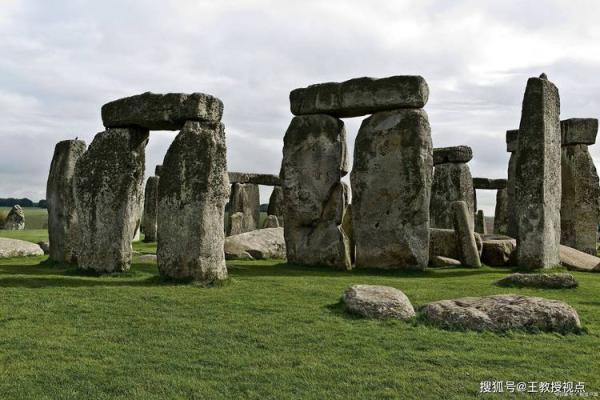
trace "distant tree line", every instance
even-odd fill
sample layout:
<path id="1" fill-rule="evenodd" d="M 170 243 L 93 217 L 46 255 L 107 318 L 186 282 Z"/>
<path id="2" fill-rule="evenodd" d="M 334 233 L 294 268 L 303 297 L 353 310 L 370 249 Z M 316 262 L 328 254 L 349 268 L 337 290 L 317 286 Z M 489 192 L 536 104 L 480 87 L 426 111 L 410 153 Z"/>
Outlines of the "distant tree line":
<path id="1" fill-rule="evenodd" d="M 27 198 L 23 198 L 19 199 L 15 198 L 0 198 L 0 207 L 13 207 L 14 205 L 18 205 L 22 207 L 32 207 L 47 208 L 47 200 L 40 200 L 37 204 L 31 200 Z"/>

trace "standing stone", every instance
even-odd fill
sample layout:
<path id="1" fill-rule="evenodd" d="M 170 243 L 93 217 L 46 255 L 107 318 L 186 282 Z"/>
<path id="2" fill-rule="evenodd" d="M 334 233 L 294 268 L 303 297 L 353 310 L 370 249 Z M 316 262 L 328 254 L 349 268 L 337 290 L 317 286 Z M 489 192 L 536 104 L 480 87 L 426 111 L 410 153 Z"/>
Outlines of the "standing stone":
<path id="1" fill-rule="evenodd" d="M 508 222 L 507 235 L 513 238 L 517 238 L 517 229 L 518 227 L 516 215 L 516 199 L 515 195 L 516 167 L 516 161 L 517 159 L 516 154 L 518 147 L 518 130 L 507 130 L 506 135 L 507 151 L 511 153 L 508 166 L 507 193 L 508 200 L 507 204 L 508 216 Z"/>
<path id="2" fill-rule="evenodd" d="M 239 234 L 244 233 L 243 227 L 244 215 L 242 212 L 237 212 L 230 215 L 228 229 L 229 233 L 228 236 L 234 236 Z"/>
<path id="3" fill-rule="evenodd" d="M 284 138 L 283 159 L 280 173 L 284 197 L 284 229 L 288 262 L 292 264 L 315 265 L 323 265 L 342 270 L 351 269 L 348 239 L 341 228 L 343 213 L 348 201 L 348 189 L 340 180 L 348 172 L 345 128 L 342 120 L 323 114 L 298 116 L 292 119 Z"/>
<path id="4" fill-rule="evenodd" d="M 158 190 L 158 232 L 157 265 L 161 275 L 172 279 L 197 281 L 204 284 L 211 284 L 227 278 L 224 251 L 224 208 L 229 196 L 229 183 L 227 174 L 225 133 L 223 124 L 188 121 L 169 147 L 164 159 Z"/>
<path id="5" fill-rule="evenodd" d="M 144 228 L 144 242 L 155 242 L 157 239 L 157 223 L 158 201 L 158 194 L 159 176 L 152 176 L 147 179 L 145 190 L 143 222 Z"/>
<path id="6" fill-rule="evenodd" d="M 268 215 L 264 222 L 263 227 L 264 228 L 279 228 L 280 226 L 278 219 L 276 215 Z"/>
<path id="7" fill-rule="evenodd" d="M 229 215 L 240 212 L 243 216 L 241 223 L 241 233 L 247 232 L 255 230 L 259 227 L 260 217 L 260 209 L 259 188 L 257 184 L 247 183 L 234 183 L 231 187 L 231 193 L 229 201 Z M 228 235 L 233 234 L 229 230 Z M 230 222 L 229 227 L 233 226 Z"/>
<path id="8" fill-rule="evenodd" d="M 496 201 L 494 219 L 494 233 L 504 235 L 508 235 L 508 192 L 507 188 L 503 189 L 498 189 L 496 195 Z"/>
<path id="9" fill-rule="evenodd" d="M 474 228 L 476 233 L 477 232 L 483 234 L 487 234 L 487 232 L 484 213 L 483 210 L 478 210 L 478 211 L 475 217 L 475 224 Z"/>
<path id="10" fill-rule="evenodd" d="M 342 229 L 348 240 L 350 250 L 350 254 L 351 262 L 354 263 L 355 261 L 355 251 L 356 245 L 353 232 L 352 225 L 352 205 L 348 204 L 345 210 L 344 215 L 342 221 Z"/>
<path id="11" fill-rule="evenodd" d="M 145 148 L 148 141 L 148 131 L 140 128 L 119 128 L 107 130 L 96 135 L 88 149 L 78 160 L 75 167 L 74 186 L 75 203 L 78 217 L 79 239 L 77 243 L 77 261 L 80 269 L 102 272 L 121 272 L 129 269 L 132 257 L 132 249 L 131 242 L 135 232 L 138 218 L 140 200 L 143 195 L 143 184 L 145 157 Z"/>
<path id="12" fill-rule="evenodd" d="M 600 188 L 598 175 L 592 158 L 588 150 L 588 144 L 594 144 L 598 128 L 598 119 L 570 119 L 561 122 L 562 139 L 561 162 L 562 188 L 561 215 L 561 244 L 568 246 L 589 254 L 596 255 L 597 251 L 597 231 L 600 218 Z"/>
<path id="13" fill-rule="evenodd" d="M 470 220 L 472 225 L 474 210 L 474 197 L 473 180 L 467 162 L 472 159 L 472 151 L 470 147 L 466 146 L 458 146 L 449 148 L 438 148 L 433 150 L 434 167 L 434 174 L 431 195 L 430 211 L 431 225 L 432 227 L 449 229 L 453 227 L 453 218 L 450 204 L 455 201 L 465 201 L 471 214 Z"/>
<path id="14" fill-rule="evenodd" d="M 6 218 L 4 225 L 4 230 L 23 230 L 25 227 L 25 217 L 24 212 L 20 205 L 14 205 L 9 212 Z"/>
<path id="15" fill-rule="evenodd" d="M 478 268 L 481 267 L 481 262 L 473 229 L 473 226 L 471 218 L 473 214 L 471 210 L 468 209 L 466 202 L 462 201 L 456 201 L 450 204 L 453 216 L 454 228 L 456 233 L 462 256 L 461 261 L 466 266 Z"/>
<path id="16" fill-rule="evenodd" d="M 277 216 L 280 226 L 283 226 L 284 221 L 283 217 L 284 211 L 284 197 L 283 190 L 281 186 L 274 186 L 269 201 L 267 212 L 268 215 L 273 215 Z"/>
<path id="17" fill-rule="evenodd" d="M 519 266 L 530 269 L 559 265 L 561 189 L 561 154 L 560 107 L 559 92 L 555 85 L 546 79 L 538 78 L 529 78 L 523 101 L 518 143 L 516 174 L 516 205 L 518 229 L 517 244 L 517 258 Z"/>
<path id="18" fill-rule="evenodd" d="M 375 113 L 363 121 L 356 138 L 354 154 L 354 164 L 351 176 L 353 199 L 353 230 L 356 243 L 356 266 L 389 269 L 422 270 L 427 266 L 429 255 L 429 210 L 433 170 L 432 143 L 427 113 L 421 109 L 406 109 Z"/>
<path id="19" fill-rule="evenodd" d="M 46 193 L 48 212 L 48 230 L 50 246 L 49 258 L 56 262 L 75 263 L 77 259 L 75 250 L 78 235 L 77 226 L 77 218 L 73 188 L 73 178 L 77 161 L 85 151 L 86 145 L 84 141 L 78 140 L 67 140 L 56 143 L 47 182 Z"/>

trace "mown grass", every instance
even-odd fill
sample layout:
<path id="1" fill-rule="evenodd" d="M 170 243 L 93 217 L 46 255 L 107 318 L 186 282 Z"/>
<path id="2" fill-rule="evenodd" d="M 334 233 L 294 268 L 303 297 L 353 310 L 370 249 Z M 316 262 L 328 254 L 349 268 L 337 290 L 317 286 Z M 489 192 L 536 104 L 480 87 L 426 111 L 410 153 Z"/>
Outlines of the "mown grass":
<path id="1" fill-rule="evenodd" d="M 130 273 L 97 277 L 83 276 L 71 267 L 43 265 L 44 257 L 0 260 L 0 397 L 4 399 L 173 399 L 355 399 L 463 399 L 477 397 L 481 380 L 548 381 L 585 381 L 587 392 L 600 392 L 600 364 L 597 360 L 600 346 L 600 275 L 573 273 L 581 284 L 577 289 L 555 290 L 500 288 L 492 283 L 509 272 L 509 268 L 442 269 L 416 273 L 384 273 L 377 271 L 336 272 L 327 269 L 292 266 L 279 261 L 229 262 L 230 282 L 223 287 L 211 289 L 161 282 L 154 264 L 135 263 Z M 576 308 L 588 333 L 575 335 L 511 333 L 505 334 L 443 331 L 417 322 L 369 321 L 344 314 L 338 302 L 344 289 L 356 283 L 389 285 L 403 290 L 417 307 L 438 299 L 506 293 L 519 293 L 563 300 Z M 140 252 L 153 252 L 153 245 L 137 243 L 133 246 Z"/>
<path id="2" fill-rule="evenodd" d="M 25 230 L 34 229 L 47 229 L 47 209 L 40 208 L 34 207 L 22 207 L 25 215 Z M 0 207 L 0 213 L 7 215 L 11 208 L 12 207 Z"/>

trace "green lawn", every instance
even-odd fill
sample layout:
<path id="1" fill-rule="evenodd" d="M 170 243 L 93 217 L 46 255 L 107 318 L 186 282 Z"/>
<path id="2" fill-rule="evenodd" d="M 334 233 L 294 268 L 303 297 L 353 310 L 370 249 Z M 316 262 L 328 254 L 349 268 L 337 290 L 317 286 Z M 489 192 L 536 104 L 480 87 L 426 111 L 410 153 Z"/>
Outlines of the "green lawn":
<path id="1" fill-rule="evenodd" d="M 384 273 L 376 271 L 337 272 L 326 269 L 291 266 L 275 261 L 229 262 L 230 283 L 214 290 L 160 281 L 154 264 L 135 263 L 131 271 L 120 276 L 84 277 L 71 268 L 43 265 L 44 257 L 0 260 L 0 399 L 242 399 L 465 399 L 477 396 L 480 380 L 549 381 L 584 381 L 588 392 L 600 392 L 600 274 L 575 273 L 581 287 L 573 290 L 505 289 L 491 284 L 510 270 L 497 268 L 428 270 L 422 273 Z M 576 308 L 588 333 L 577 335 L 511 333 L 503 334 L 443 331 L 417 322 L 371 321 L 344 315 L 337 301 L 345 288 L 354 283 L 381 284 L 403 289 L 416 307 L 438 299 L 506 293 L 519 293 L 563 300 Z M 153 245 L 137 243 L 133 246 L 140 252 L 153 252 Z M 511 398 L 507 394 L 482 398 Z"/>
<path id="2" fill-rule="evenodd" d="M 40 208 L 34 207 L 23 207 L 24 212 L 25 216 L 25 230 L 34 229 L 47 229 L 47 209 Z M 0 214 L 6 215 L 10 211 L 11 207 L 0 207 Z"/>

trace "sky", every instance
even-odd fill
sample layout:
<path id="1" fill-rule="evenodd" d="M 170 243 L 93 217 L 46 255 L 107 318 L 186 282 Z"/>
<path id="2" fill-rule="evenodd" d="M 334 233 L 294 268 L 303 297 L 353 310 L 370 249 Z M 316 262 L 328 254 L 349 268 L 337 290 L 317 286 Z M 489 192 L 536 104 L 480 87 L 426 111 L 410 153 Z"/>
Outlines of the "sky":
<path id="1" fill-rule="evenodd" d="M 508 159 L 505 144 L 505 130 L 518 128 L 521 104 L 527 78 L 545 72 L 561 91 L 561 119 L 576 117 L 600 117 L 600 6 L 599 0 L 537 1 L 424 0 L 414 1 L 232 1 L 164 0 L 160 1 L 106 0 L 99 2 L 76 0 L 0 0 L 0 197 L 28 197 L 36 201 L 45 197 L 46 180 L 55 142 L 78 137 L 89 144 L 96 133 L 103 130 L 99 108 L 111 100 L 144 92 L 205 92 L 219 97 L 224 103 L 229 170 L 278 174 L 281 161 L 283 136 L 292 117 L 289 108 L 289 91 L 319 82 L 340 81 L 363 76 L 422 75 L 429 83 L 430 97 L 425 109 L 429 116 L 434 147 L 470 145 L 475 155 L 469 166 L 473 176 L 505 178 Z M 152 175 L 155 164 L 160 164 L 176 132 L 151 132 L 147 153 L 147 176 Z M 478 203 L 488 216 L 494 214 L 495 192 L 478 191 Z M 345 119 L 350 154 L 362 118 Z M 600 147 L 589 147 L 596 162 L 600 161 Z M 261 188 L 261 202 L 268 202 L 268 188 Z"/>

